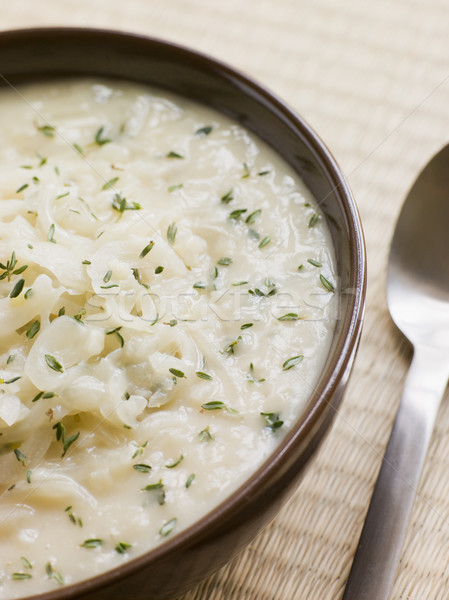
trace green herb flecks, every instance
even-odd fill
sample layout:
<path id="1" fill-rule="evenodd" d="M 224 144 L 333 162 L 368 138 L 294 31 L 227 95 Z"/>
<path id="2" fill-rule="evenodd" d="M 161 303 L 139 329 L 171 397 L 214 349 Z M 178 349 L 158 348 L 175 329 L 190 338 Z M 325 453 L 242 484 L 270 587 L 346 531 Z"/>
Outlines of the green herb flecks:
<path id="1" fill-rule="evenodd" d="M 80 546 L 84 548 L 92 549 L 100 547 L 104 544 L 103 540 L 99 538 L 89 538 L 84 541 Z"/>
<path id="2" fill-rule="evenodd" d="M 18 461 L 24 466 L 26 466 L 26 456 L 20 449 L 16 448 L 14 449 L 14 453 Z"/>
<path id="3" fill-rule="evenodd" d="M 200 137 L 204 137 L 208 135 L 212 132 L 213 128 L 212 126 L 205 126 L 200 128 L 195 131 L 195 135 Z"/>
<path id="4" fill-rule="evenodd" d="M 270 412 L 262 412 L 261 415 L 264 419 L 266 424 L 266 427 L 270 429 L 274 432 L 280 428 L 285 423 L 280 419 L 280 415 L 278 413 Z"/>
<path id="5" fill-rule="evenodd" d="M 221 197 L 221 202 L 225 204 L 227 204 L 231 202 L 234 198 L 233 192 L 233 188 L 231 188 L 228 192 Z"/>
<path id="6" fill-rule="evenodd" d="M 26 336 L 29 340 L 30 339 L 34 338 L 37 333 L 38 333 L 40 329 L 40 325 L 41 325 L 39 320 L 35 320 L 29 327 L 26 332 Z"/>
<path id="7" fill-rule="evenodd" d="M 179 184 L 175 184 L 168 187 L 168 191 L 169 193 L 173 193 L 175 191 L 179 190 L 183 188 L 183 184 L 181 183 Z"/>
<path id="8" fill-rule="evenodd" d="M 228 266 L 233 262 L 232 259 L 233 258 L 225 257 L 221 257 L 217 262 L 218 265 L 224 266 Z"/>
<path id="9" fill-rule="evenodd" d="M 154 494 L 159 505 L 161 505 L 165 504 L 165 494 L 164 485 L 161 479 L 157 483 L 151 484 L 148 485 L 143 488 L 142 487 L 142 491 L 148 491 L 154 493 Z"/>
<path id="10" fill-rule="evenodd" d="M 134 460 L 137 456 L 142 455 L 144 451 L 148 444 L 148 440 L 142 444 L 140 445 L 133 441 L 132 443 L 136 448 L 132 456 L 132 460 Z"/>
<path id="11" fill-rule="evenodd" d="M 51 224 L 51 225 L 47 234 L 47 240 L 52 243 L 56 243 L 56 240 L 54 239 L 55 229 L 55 223 Z"/>
<path id="12" fill-rule="evenodd" d="M 175 242 L 177 231 L 177 227 L 175 223 L 171 223 L 168 227 L 167 232 L 167 240 L 170 245 L 173 246 Z"/>
<path id="13" fill-rule="evenodd" d="M 48 367 L 57 372 L 63 373 L 63 369 L 62 364 L 58 362 L 56 358 L 49 354 L 45 354 L 45 360 Z"/>
<path id="14" fill-rule="evenodd" d="M 172 518 L 172 519 L 164 523 L 161 527 L 159 531 L 159 534 L 163 537 L 167 537 L 175 528 L 177 524 L 177 520 L 176 518 Z"/>
<path id="15" fill-rule="evenodd" d="M 108 331 L 107 330 L 105 334 L 107 335 L 111 335 L 115 334 L 118 338 L 120 343 L 120 346 L 123 348 L 125 341 L 124 343 L 124 339 L 120 332 L 120 331 L 122 328 L 122 326 L 120 326 Z"/>
<path id="16" fill-rule="evenodd" d="M 61 457 L 64 457 L 72 445 L 80 436 L 80 432 L 79 432 L 68 437 L 66 437 L 66 429 L 63 423 L 59 421 L 52 427 L 56 432 L 56 440 L 62 442 L 63 446 L 63 452 Z"/>
<path id="17" fill-rule="evenodd" d="M 155 272 L 156 276 L 157 275 L 163 272 L 164 271 L 164 267 L 163 266 L 160 266 L 156 267 L 154 272 Z"/>
<path id="18" fill-rule="evenodd" d="M 177 460 L 172 463 L 168 464 L 165 465 L 166 468 L 172 469 L 179 465 L 179 464 L 183 461 L 184 457 L 182 453 Z"/>
<path id="19" fill-rule="evenodd" d="M 100 127 L 96 133 L 95 136 L 94 140 L 97 145 L 102 146 L 112 141 L 111 139 L 104 136 L 104 127 Z"/>
<path id="20" fill-rule="evenodd" d="M 45 566 L 45 570 L 48 577 L 55 580 L 56 581 L 61 585 L 65 584 L 64 583 L 64 580 L 61 574 L 53 569 L 53 568 L 50 562 L 47 562 Z"/>
<path id="21" fill-rule="evenodd" d="M 321 274 L 320 275 L 320 280 L 322 284 L 326 289 L 328 291 L 333 293 L 334 291 L 335 293 L 335 286 L 326 278 Z"/>
<path id="22" fill-rule="evenodd" d="M 301 319 L 301 317 L 296 313 L 287 313 L 277 318 L 277 320 L 282 322 L 285 321 L 296 321 Z"/>
<path id="23" fill-rule="evenodd" d="M 228 354 L 228 355 L 236 353 L 235 352 L 235 348 L 242 339 L 243 338 L 239 335 L 236 339 L 226 346 L 224 350 L 223 351 L 224 354 Z"/>
<path id="24" fill-rule="evenodd" d="M 139 258 L 143 258 L 151 251 L 154 246 L 155 242 L 154 241 L 150 241 L 143 249 L 140 254 L 139 257 Z"/>
<path id="25" fill-rule="evenodd" d="M 115 177 L 105 182 L 101 189 L 104 191 L 105 191 L 115 186 L 115 184 L 119 181 L 119 177 Z"/>
<path id="26" fill-rule="evenodd" d="M 72 523 L 73 524 L 78 526 L 80 527 L 84 526 L 81 518 L 75 516 L 72 510 L 72 505 L 65 507 L 65 511 L 69 519 Z"/>
<path id="27" fill-rule="evenodd" d="M 213 377 L 205 372 L 197 371 L 196 373 L 197 377 L 198 377 L 205 380 L 209 381 L 213 380 Z"/>
<path id="28" fill-rule="evenodd" d="M 15 284 L 11 292 L 10 293 L 10 298 L 15 298 L 19 296 L 23 289 L 25 282 L 26 281 L 22 278 Z"/>
<path id="29" fill-rule="evenodd" d="M 20 558 L 24 568 L 28 569 L 32 569 L 33 567 L 33 566 L 29 559 L 24 556 L 21 556 Z"/>
<path id="30" fill-rule="evenodd" d="M 47 137 L 52 138 L 55 136 L 56 131 L 55 127 L 48 124 L 45 124 L 41 126 L 37 126 L 38 131 L 40 132 Z"/>
<path id="31" fill-rule="evenodd" d="M 188 477 L 186 481 L 185 486 L 187 489 L 191 486 L 195 479 L 195 473 L 191 473 Z"/>
<path id="32" fill-rule="evenodd" d="M 232 220 L 239 220 L 242 214 L 246 213 L 247 211 L 246 207 L 245 209 L 237 209 L 233 211 L 229 214 L 229 218 Z"/>
<path id="33" fill-rule="evenodd" d="M 243 166 L 243 174 L 241 177 L 241 179 L 244 179 L 249 178 L 250 174 L 250 171 L 248 166 L 247 163 L 244 163 Z"/>
<path id="34" fill-rule="evenodd" d="M 306 260 L 308 263 L 315 267 L 322 267 L 322 263 L 317 260 L 310 258 Z"/>
<path id="35" fill-rule="evenodd" d="M 26 184 L 21 185 L 16 191 L 17 194 L 23 191 L 29 187 L 29 185 L 28 183 L 24 183 Z"/>
<path id="36" fill-rule="evenodd" d="M 114 549 L 120 554 L 125 554 L 128 549 L 132 547 L 132 544 L 131 544 L 124 542 L 119 542 L 115 545 Z"/>
<path id="37" fill-rule="evenodd" d="M 240 328 L 241 330 L 245 330 L 250 328 L 253 327 L 254 324 L 252 323 L 244 323 L 246 324 L 242 324 Z"/>
<path id="38" fill-rule="evenodd" d="M 245 220 L 246 223 L 249 224 L 253 224 L 261 215 L 263 210 L 259 209 L 250 214 Z"/>
<path id="39" fill-rule="evenodd" d="M 11 575 L 11 579 L 14 580 L 18 581 L 21 580 L 28 580 L 32 578 L 32 574 L 31 573 L 19 572 L 13 572 Z"/>
<path id="40" fill-rule="evenodd" d="M 286 371 L 292 368 L 301 362 L 303 358 L 303 355 L 299 355 L 290 358 L 285 361 L 282 366 L 282 371 Z"/>
<path id="41" fill-rule="evenodd" d="M 223 410 L 231 414 L 236 414 L 239 412 L 238 411 L 227 405 L 224 402 L 216 400 L 215 400 L 207 402 L 201 405 L 201 408 L 208 411 L 217 410 Z"/>
<path id="42" fill-rule="evenodd" d="M 249 371 L 247 375 L 247 378 L 250 383 L 261 383 L 266 381 L 266 379 L 264 378 L 256 378 L 254 374 L 254 366 L 252 362 L 251 362 L 249 367 Z"/>
<path id="43" fill-rule="evenodd" d="M 185 373 L 175 368 L 169 368 L 169 372 L 173 375 L 178 378 L 186 378 Z"/>
<path id="44" fill-rule="evenodd" d="M 261 249 L 268 245 L 271 241 L 271 237 L 269 236 L 265 236 L 259 244 L 258 247 Z"/>
<path id="45" fill-rule="evenodd" d="M 134 202 L 132 204 L 128 204 L 127 200 L 120 193 L 116 193 L 112 202 L 112 208 L 122 214 L 126 211 L 131 210 L 140 210 L 141 206 L 138 203 Z"/>
<path id="46" fill-rule="evenodd" d="M 320 219 L 320 215 L 317 213 L 313 213 L 309 221 L 308 227 L 311 228 L 312 228 L 317 224 Z"/>
<path id="47" fill-rule="evenodd" d="M 139 472 L 145 473 L 149 473 L 151 471 L 152 467 L 149 465 L 145 463 L 139 463 L 133 465 L 133 469 Z"/>
<path id="48" fill-rule="evenodd" d="M 210 432 L 210 428 L 211 427 L 207 426 L 198 434 L 199 440 L 199 441 L 204 442 L 212 441 L 214 438 L 213 434 Z"/>
<path id="49" fill-rule="evenodd" d="M 174 151 L 171 151 L 166 154 L 166 158 L 173 159 L 184 159 L 184 156 Z"/>

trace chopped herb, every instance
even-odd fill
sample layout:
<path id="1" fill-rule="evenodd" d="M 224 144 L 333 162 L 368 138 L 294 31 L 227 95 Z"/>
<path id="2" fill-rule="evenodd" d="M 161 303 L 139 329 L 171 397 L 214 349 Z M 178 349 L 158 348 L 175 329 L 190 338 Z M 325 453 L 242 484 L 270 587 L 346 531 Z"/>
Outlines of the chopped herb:
<path id="1" fill-rule="evenodd" d="M 232 342 L 224 349 L 223 353 L 228 354 L 234 354 L 235 348 L 235 347 L 242 339 L 241 335 L 240 337 L 239 335 L 238 338 Z"/>
<path id="2" fill-rule="evenodd" d="M 231 188 L 228 192 L 221 197 L 221 202 L 222 202 L 226 204 L 230 203 L 234 198 L 233 193 L 233 188 Z"/>
<path id="3" fill-rule="evenodd" d="M 274 432 L 281 427 L 284 423 L 279 417 L 279 413 L 269 412 L 263 412 L 259 414 L 264 417 L 266 424 L 267 428 L 271 429 Z"/>
<path id="4" fill-rule="evenodd" d="M 115 334 L 118 338 L 120 342 L 121 347 L 123 348 L 124 344 L 124 339 L 120 333 L 120 331 L 122 327 L 120 326 L 114 329 L 110 330 L 105 333 L 106 335 L 110 335 Z"/>
<path id="5" fill-rule="evenodd" d="M 4 270 L 4 271 L 0 276 L 0 280 L 4 280 L 7 276 L 9 282 L 12 275 L 17 274 L 15 270 L 14 270 L 16 263 L 17 265 L 17 260 L 15 254 L 15 252 L 13 251 L 10 258 L 5 265 L 2 263 L 0 263 L 0 268 Z"/>
<path id="6" fill-rule="evenodd" d="M 295 321 L 300 319 L 300 317 L 295 313 L 288 313 L 278 318 L 279 321 Z"/>
<path id="7" fill-rule="evenodd" d="M 84 154 L 83 150 L 80 145 L 76 144 L 78 143 L 73 143 L 73 147 L 78 153 L 82 155 L 83 154 Z"/>
<path id="8" fill-rule="evenodd" d="M 301 264 L 296 268 L 299 270 L 303 269 L 303 264 Z"/>
<path id="9" fill-rule="evenodd" d="M 177 520 L 176 518 L 172 518 L 172 519 L 164 523 L 161 528 L 160 527 L 159 533 L 162 537 L 166 537 L 167 536 L 173 531 L 177 524 Z"/>
<path id="10" fill-rule="evenodd" d="M 37 394 L 36 395 L 32 400 L 32 402 L 36 402 L 37 401 L 43 396 L 44 392 L 42 391 Z"/>
<path id="11" fill-rule="evenodd" d="M 13 274 L 16 275 L 23 273 L 28 267 L 28 265 L 24 265 L 18 268 L 13 271 Z"/>
<path id="12" fill-rule="evenodd" d="M 109 284 L 107 285 L 103 285 L 99 287 L 102 289 L 109 289 L 117 287 L 119 287 L 119 284 Z"/>
<path id="13" fill-rule="evenodd" d="M 199 434 L 199 440 L 202 441 L 210 441 L 214 439 L 209 427 L 210 426 L 206 426 Z"/>
<path id="14" fill-rule="evenodd" d="M 98 538 L 89 538 L 84 541 L 81 545 L 81 547 L 92 549 L 90 548 L 96 548 L 102 546 L 103 542 L 103 540 Z"/>
<path id="15" fill-rule="evenodd" d="M 229 266 L 232 262 L 232 258 L 227 257 L 223 257 L 218 260 L 217 263 L 218 264 L 222 266 Z"/>
<path id="16" fill-rule="evenodd" d="M 35 320 L 26 331 L 26 338 L 31 339 L 39 332 L 40 328 L 40 322 L 39 320 Z"/>
<path id="17" fill-rule="evenodd" d="M 9 355 L 7 360 L 6 363 L 7 365 L 14 361 L 15 356 L 16 355 L 12 354 L 10 355 Z"/>
<path id="18" fill-rule="evenodd" d="M 138 203 L 134 202 L 130 206 L 127 202 L 126 198 L 122 197 L 120 193 L 116 193 L 113 200 L 112 205 L 113 209 L 117 210 L 118 212 L 122 213 L 127 210 L 139 210 L 142 208 Z"/>
<path id="19" fill-rule="evenodd" d="M 25 300 L 29 298 L 33 293 L 33 292 L 32 288 L 30 288 L 25 292 L 24 297 Z"/>
<path id="20" fill-rule="evenodd" d="M 236 414 L 237 412 L 236 410 L 228 406 L 224 403 L 221 401 L 210 401 L 201 405 L 202 409 L 207 410 L 224 410 L 232 414 Z"/>
<path id="21" fill-rule="evenodd" d="M 207 288 L 207 284 L 203 282 L 197 282 L 193 284 L 193 288 L 196 289 L 205 289 Z"/>
<path id="22" fill-rule="evenodd" d="M 21 558 L 22 563 L 26 569 L 32 569 L 32 565 L 30 561 L 24 556 L 19 557 Z"/>
<path id="23" fill-rule="evenodd" d="M 20 380 L 22 376 L 16 376 L 3 382 L 5 384 L 11 384 L 18 380 Z"/>
<path id="24" fill-rule="evenodd" d="M 298 363 L 302 361 L 303 357 L 303 355 L 299 355 L 288 359 L 283 363 L 282 367 L 283 371 L 286 371 L 297 365 Z"/>
<path id="25" fill-rule="evenodd" d="M 321 274 L 320 276 L 320 280 L 324 287 L 330 292 L 334 292 L 335 290 L 335 288 L 333 284 Z"/>
<path id="26" fill-rule="evenodd" d="M 75 314 L 73 318 L 80 323 L 84 323 L 82 321 L 82 316 L 86 314 L 86 310 L 85 308 L 81 308 L 78 313 Z"/>
<path id="27" fill-rule="evenodd" d="M 247 378 L 250 383 L 261 383 L 266 381 L 265 378 L 256 378 L 254 375 L 254 366 L 252 362 L 251 361 L 249 368 L 249 373 L 247 374 Z"/>
<path id="28" fill-rule="evenodd" d="M 134 469 L 139 472 L 147 473 L 150 472 L 152 467 L 150 465 L 143 463 L 140 463 L 133 465 L 133 469 Z"/>
<path id="29" fill-rule="evenodd" d="M 259 176 L 264 176 L 270 173 L 270 171 L 268 170 L 264 170 L 259 172 L 256 174 Z"/>
<path id="30" fill-rule="evenodd" d="M 21 450 L 17 448 L 15 450 L 14 448 L 14 453 L 18 461 L 24 466 L 25 466 L 26 456 L 23 452 L 19 451 Z"/>
<path id="31" fill-rule="evenodd" d="M 199 378 L 206 380 L 213 380 L 213 377 L 210 375 L 206 373 L 199 371 L 197 371 L 196 374 Z"/>
<path id="32" fill-rule="evenodd" d="M 19 296 L 23 289 L 25 282 L 26 281 L 22 278 L 15 284 L 10 294 L 10 298 L 15 298 Z"/>
<path id="33" fill-rule="evenodd" d="M 95 136 L 95 143 L 101 146 L 111 142 L 112 140 L 109 138 L 103 137 L 104 127 L 100 127 Z"/>
<path id="34" fill-rule="evenodd" d="M 146 247 L 142 250 L 139 256 L 139 258 L 143 258 L 151 251 L 154 246 L 155 242 L 154 241 L 150 241 Z"/>
<path id="35" fill-rule="evenodd" d="M 271 237 L 269 236 L 265 236 L 259 244 L 260 245 L 258 246 L 261 250 L 263 248 L 271 242 Z"/>
<path id="36" fill-rule="evenodd" d="M 48 399 L 52 398 L 57 395 L 53 392 L 45 392 L 42 397 L 44 399 Z"/>
<path id="37" fill-rule="evenodd" d="M 157 501 L 159 505 L 163 505 L 165 502 L 165 496 L 164 485 L 161 479 L 159 482 L 145 486 L 146 487 L 141 490 L 146 491 L 155 492 Z"/>
<path id="38" fill-rule="evenodd" d="M 80 432 L 77 433 L 66 438 L 66 429 L 63 423 L 60 421 L 55 424 L 52 428 L 56 430 L 56 437 L 57 441 L 61 441 L 63 445 L 63 452 L 61 457 L 64 457 L 67 452 L 72 444 L 79 438 Z"/>
<path id="39" fill-rule="evenodd" d="M 137 445 L 136 442 L 133 442 L 133 444 L 137 446 L 137 447 L 133 455 L 132 456 L 132 460 L 133 460 L 139 455 L 143 454 L 144 449 L 145 449 L 148 444 L 148 441 L 147 441 L 140 445 Z"/>
<path id="40" fill-rule="evenodd" d="M 167 238 L 169 245 L 173 245 L 175 241 L 177 231 L 177 227 L 174 222 L 168 226 L 167 233 Z"/>
<path id="41" fill-rule="evenodd" d="M 64 581 L 62 575 L 58 572 L 54 570 L 50 562 L 47 562 L 45 566 L 46 573 L 49 578 L 52 578 L 56 580 L 60 585 L 64 585 Z"/>
<path id="42" fill-rule="evenodd" d="M 200 128 L 195 131 L 195 135 L 202 137 L 209 135 L 212 132 L 213 128 L 212 126 L 205 126 Z"/>
<path id="43" fill-rule="evenodd" d="M 120 177 L 114 177 L 106 182 L 102 187 L 103 192 L 104 191 L 109 189 L 115 185 L 118 182 L 119 178 Z"/>
<path id="44" fill-rule="evenodd" d="M 47 137 L 54 137 L 56 131 L 55 127 L 47 124 L 37 127 L 38 131 L 39 131 L 44 135 Z"/>
<path id="45" fill-rule="evenodd" d="M 134 277 L 138 283 L 147 289 L 149 289 L 149 285 L 141 281 L 140 275 L 138 269 L 136 268 L 132 268 L 132 272 Z M 118 288 L 118 284 L 114 284 L 117 286 Z"/>
<path id="46" fill-rule="evenodd" d="M 162 266 L 157 266 L 155 270 L 155 274 L 159 274 L 163 272 L 164 271 L 164 267 Z"/>
<path id="47" fill-rule="evenodd" d="M 312 265 L 316 267 L 322 267 L 322 264 L 318 261 L 314 259 L 310 259 L 310 258 L 306 260 Z"/>
<path id="48" fill-rule="evenodd" d="M 253 327 L 254 324 L 252 323 L 247 323 L 242 325 L 241 325 L 240 329 L 243 330 Z"/>
<path id="49" fill-rule="evenodd" d="M 174 151 L 170 151 L 166 156 L 168 158 L 178 159 L 182 159 L 185 157 L 180 154 Z"/>
<path id="50" fill-rule="evenodd" d="M 168 187 L 168 192 L 171 193 L 178 190 L 183 188 L 183 184 L 181 183 L 179 184 L 175 184 Z"/>
<path id="51" fill-rule="evenodd" d="M 262 213 L 262 211 L 260 208 L 249 215 L 245 220 L 246 223 L 248 224 L 252 224 L 259 218 Z"/>
<path id="52" fill-rule="evenodd" d="M 195 474 L 193 473 L 189 475 L 186 481 L 185 487 L 188 489 L 191 485 L 193 482 L 195 478 Z"/>
<path id="53" fill-rule="evenodd" d="M 74 525 L 79 525 L 77 526 L 82 527 L 83 525 L 81 518 L 76 518 L 72 511 L 72 506 L 68 506 L 64 509 L 67 514 L 69 519 Z"/>
<path id="54" fill-rule="evenodd" d="M 247 163 L 244 163 L 243 166 L 244 173 L 243 174 L 241 178 L 241 179 L 245 179 L 249 177 L 250 175 L 249 167 L 248 167 Z"/>
<path id="55" fill-rule="evenodd" d="M 30 470 L 27 471 L 26 479 L 28 483 L 31 483 L 32 471 Z"/>
<path id="56" fill-rule="evenodd" d="M 159 314 L 156 314 L 156 316 L 152 322 L 151 321 L 150 326 L 153 326 L 158 322 L 159 318 Z"/>
<path id="57" fill-rule="evenodd" d="M 309 221 L 308 227 L 311 228 L 315 226 L 318 222 L 320 218 L 320 215 L 317 213 L 313 213 Z"/>
<path id="58" fill-rule="evenodd" d="M 66 192 L 61 194 L 56 197 L 56 200 L 58 200 L 68 196 L 70 193 L 70 191 L 68 191 Z"/>
<path id="59" fill-rule="evenodd" d="M 168 322 L 164 322 L 164 325 L 170 325 L 168 326 L 172 327 L 176 326 L 178 321 L 176 319 L 172 319 Z"/>
<path id="60" fill-rule="evenodd" d="M 169 368 L 169 372 L 178 378 L 186 378 L 185 373 L 175 368 Z"/>
<path id="61" fill-rule="evenodd" d="M 19 572 L 15 572 L 11 574 L 11 579 L 14 580 L 28 580 L 32 578 L 32 575 L 29 573 Z"/>
<path id="62" fill-rule="evenodd" d="M 92 264 L 91 261 L 90 261 L 86 259 L 87 260 L 83 260 L 82 263 L 82 264 L 86 265 L 90 265 Z"/>
<path id="63" fill-rule="evenodd" d="M 233 283 L 232 282 L 232 286 L 239 286 L 244 285 L 250 283 L 247 281 L 239 281 L 241 282 Z"/>
<path id="64" fill-rule="evenodd" d="M 232 211 L 229 216 L 230 219 L 237 220 L 241 217 L 241 215 L 248 211 L 246 210 L 248 209 L 237 209 L 233 211 Z"/>
<path id="65" fill-rule="evenodd" d="M 131 548 L 132 546 L 133 545 L 125 542 L 118 542 L 115 547 L 114 549 L 120 554 L 125 554 L 127 549 Z"/>
<path id="66" fill-rule="evenodd" d="M 252 239 L 256 241 L 260 239 L 260 235 L 257 231 L 252 228 L 249 228 L 248 231 L 248 236 Z"/>
<path id="67" fill-rule="evenodd" d="M 164 465 L 166 466 L 165 467 L 170 469 L 174 468 L 180 464 L 184 458 L 185 457 L 181 454 L 179 458 L 174 462 L 171 464 Z"/>
<path id="68" fill-rule="evenodd" d="M 112 270 L 108 270 L 103 278 L 103 282 L 106 283 L 108 283 L 110 280 L 112 276 Z"/>

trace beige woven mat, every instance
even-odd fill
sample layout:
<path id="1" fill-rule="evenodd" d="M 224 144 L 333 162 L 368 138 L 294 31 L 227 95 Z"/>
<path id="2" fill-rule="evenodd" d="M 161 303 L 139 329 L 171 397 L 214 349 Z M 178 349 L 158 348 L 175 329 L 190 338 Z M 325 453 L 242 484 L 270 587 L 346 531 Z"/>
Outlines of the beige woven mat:
<path id="1" fill-rule="evenodd" d="M 183 43 L 220 58 L 259 79 L 303 114 L 328 144 L 347 175 L 360 209 L 365 229 L 369 261 L 369 287 L 364 333 L 353 377 L 343 407 L 321 452 L 299 489 L 269 528 L 236 560 L 181 600 L 335 600 L 340 598 L 393 419 L 411 353 L 389 320 L 384 300 L 384 273 L 389 241 L 403 197 L 419 169 L 449 138 L 449 25 L 447 0 L 176 0 L 0 0 L 0 28 L 61 24 L 111 27 L 150 34 Z M 393 594 L 393 599 L 438 600 L 449 596 L 449 408 L 446 402 L 441 408 Z"/>

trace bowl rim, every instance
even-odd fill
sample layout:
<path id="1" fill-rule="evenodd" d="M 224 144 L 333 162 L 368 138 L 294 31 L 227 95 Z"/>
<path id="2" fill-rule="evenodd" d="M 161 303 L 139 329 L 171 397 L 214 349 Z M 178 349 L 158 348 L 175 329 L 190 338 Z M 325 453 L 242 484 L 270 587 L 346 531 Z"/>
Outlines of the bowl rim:
<path id="1" fill-rule="evenodd" d="M 189 526 L 157 546 L 127 561 L 122 565 L 66 586 L 39 594 L 42 600 L 68 599 L 92 592 L 112 582 L 116 582 L 149 564 L 193 545 L 202 539 L 208 530 L 233 514 L 243 502 L 256 494 L 258 488 L 272 476 L 287 455 L 292 453 L 305 437 L 317 428 L 324 413 L 332 403 L 332 395 L 339 386 L 352 362 L 360 337 L 363 322 L 366 291 L 366 254 L 364 236 L 359 213 L 349 187 L 332 153 L 307 121 L 276 94 L 249 75 L 213 56 L 178 43 L 149 35 L 116 29 L 76 26 L 46 26 L 8 29 L 0 31 L 0 44 L 40 37 L 76 36 L 112 38 L 126 42 L 139 42 L 165 50 L 173 50 L 195 61 L 212 73 L 232 79 L 234 85 L 238 84 L 244 96 L 251 90 L 258 103 L 264 102 L 289 125 L 313 153 L 314 157 L 332 182 L 333 189 L 344 201 L 340 203 L 340 208 L 344 213 L 351 235 L 349 239 L 349 251 L 352 266 L 350 277 L 352 284 L 351 300 L 346 313 L 351 315 L 343 334 L 343 344 L 336 350 L 330 377 L 322 388 L 312 392 L 304 410 L 278 445 L 260 465 L 255 472 L 219 504 Z M 0 78 L 8 85 L 8 78 L 0 73 Z M 36 596 L 23 596 L 23 600 Z"/>

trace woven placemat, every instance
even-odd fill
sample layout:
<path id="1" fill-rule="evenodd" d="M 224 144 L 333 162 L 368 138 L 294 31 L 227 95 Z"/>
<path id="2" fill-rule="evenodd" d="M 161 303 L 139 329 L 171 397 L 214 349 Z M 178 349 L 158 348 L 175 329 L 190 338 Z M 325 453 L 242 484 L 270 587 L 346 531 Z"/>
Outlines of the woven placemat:
<path id="1" fill-rule="evenodd" d="M 421 167 L 449 139 L 449 46 L 447 0 L 274 0 L 82 0 L 16 0 L 2 7 L 2 29 L 41 25 L 80 25 L 116 28 L 158 36 L 205 51 L 254 76 L 286 100 L 312 124 L 333 152 L 348 177 L 364 222 L 369 262 L 369 284 L 364 332 L 356 365 L 346 398 L 320 454 L 297 491 L 268 528 L 240 556 L 207 581 L 184 596 L 181 600 L 338 600 L 341 596 L 411 357 L 410 349 L 391 323 L 385 307 L 384 274 L 389 242 L 404 195 Z M 443 403 L 438 419 L 394 589 L 394 600 L 441 600 L 449 597 L 449 405 Z"/>

